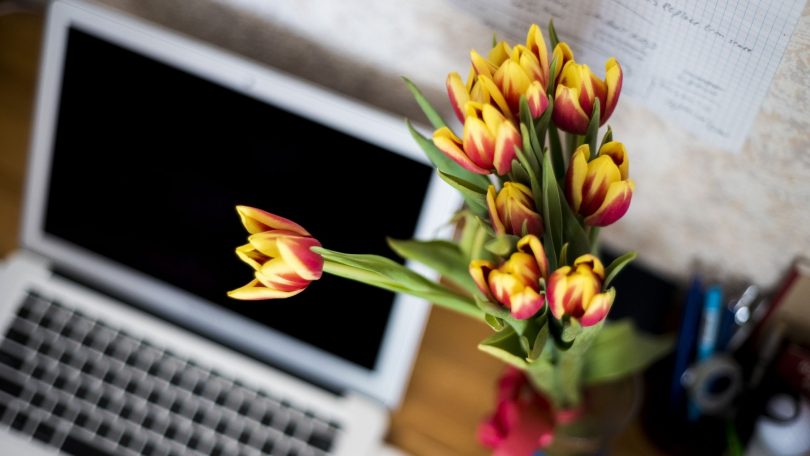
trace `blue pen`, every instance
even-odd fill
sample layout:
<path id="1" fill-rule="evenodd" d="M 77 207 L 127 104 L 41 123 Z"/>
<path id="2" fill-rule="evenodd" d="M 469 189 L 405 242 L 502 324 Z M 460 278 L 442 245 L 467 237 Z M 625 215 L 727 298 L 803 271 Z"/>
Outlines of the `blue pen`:
<path id="1" fill-rule="evenodd" d="M 677 345 L 675 364 L 671 383 L 670 400 L 671 410 L 676 413 L 683 402 L 684 390 L 681 379 L 692 360 L 696 345 L 701 313 L 703 306 L 703 285 L 699 276 L 694 276 L 688 289 Z"/>
<path id="2" fill-rule="evenodd" d="M 723 306 L 722 307 L 723 294 L 722 289 L 716 285 L 709 288 L 706 292 L 704 303 L 703 316 L 697 350 L 697 361 L 698 363 L 711 357 L 714 353 L 716 348 Z M 700 411 L 696 404 L 690 401 L 688 412 L 689 421 L 696 421 L 700 415 Z"/>

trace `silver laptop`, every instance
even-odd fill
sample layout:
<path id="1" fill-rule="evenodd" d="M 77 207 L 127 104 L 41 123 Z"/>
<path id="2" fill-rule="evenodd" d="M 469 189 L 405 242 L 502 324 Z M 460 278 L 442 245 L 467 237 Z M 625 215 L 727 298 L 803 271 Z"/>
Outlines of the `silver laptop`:
<path id="1" fill-rule="evenodd" d="M 400 402 L 428 311 L 428 304 L 331 277 L 313 283 L 308 291 L 285 301 L 244 302 L 229 300 L 225 293 L 248 282 L 252 273 L 232 252 L 246 237 L 233 206 L 246 203 L 298 221 L 330 249 L 388 254 L 384 237 L 432 237 L 458 203 L 457 196 L 438 180 L 410 138 L 402 121 L 318 88 L 116 12 L 79 2 L 59 1 L 51 5 L 46 30 L 24 208 L 22 248 L 3 263 L 0 272 L 0 454 L 151 455 L 357 455 L 377 454 L 387 427 L 388 412 Z"/>

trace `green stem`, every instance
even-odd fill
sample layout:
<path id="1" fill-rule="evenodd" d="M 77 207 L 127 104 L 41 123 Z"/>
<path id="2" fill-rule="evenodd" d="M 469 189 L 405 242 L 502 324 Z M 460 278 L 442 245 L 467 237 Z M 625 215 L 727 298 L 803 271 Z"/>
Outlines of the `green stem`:
<path id="1" fill-rule="evenodd" d="M 416 290 L 406 289 L 397 283 L 393 282 L 374 272 L 332 261 L 325 259 L 323 271 L 327 273 L 397 293 L 408 294 L 429 301 L 434 304 L 482 321 L 484 320 L 484 314 L 471 299 L 455 293 L 443 286 L 432 282 L 432 290 Z"/>

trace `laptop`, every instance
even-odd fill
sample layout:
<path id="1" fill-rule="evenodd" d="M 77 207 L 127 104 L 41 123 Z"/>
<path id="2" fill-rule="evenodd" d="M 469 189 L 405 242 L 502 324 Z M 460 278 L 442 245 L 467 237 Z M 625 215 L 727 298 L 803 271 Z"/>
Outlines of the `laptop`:
<path id="1" fill-rule="evenodd" d="M 247 236 L 233 207 L 245 203 L 296 220 L 331 250 L 391 255 L 384 238 L 433 237 L 459 203 L 457 195 L 438 179 L 409 136 L 402 120 L 306 83 L 112 10 L 76 1 L 57 1 L 51 5 L 46 27 L 24 205 L 21 248 L 0 266 L 0 454 L 149 455 L 379 455 L 390 411 L 400 403 L 429 309 L 428 303 L 329 276 L 313 283 L 307 291 L 288 300 L 248 302 L 230 300 L 225 293 L 250 281 L 253 272 L 233 252 Z"/>

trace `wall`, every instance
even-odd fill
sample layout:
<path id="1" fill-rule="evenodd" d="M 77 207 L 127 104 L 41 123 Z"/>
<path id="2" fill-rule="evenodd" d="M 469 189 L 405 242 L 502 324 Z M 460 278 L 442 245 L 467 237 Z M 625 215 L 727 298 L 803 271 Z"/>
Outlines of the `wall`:
<path id="1" fill-rule="evenodd" d="M 772 285 L 797 254 L 810 254 L 810 87 L 810 6 L 806 6 L 745 147 L 736 155 L 702 146 L 687 131 L 671 126 L 626 96 L 610 121 L 631 152 L 631 174 L 638 184 L 632 207 L 625 219 L 603 232 L 608 243 L 619 248 L 638 250 L 643 263 L 663 273 L 683 280 L 697 261 L 717 272 L 718 276 L 748 279 L 765 286 Z M 394 112 L 421 120 L 421 115 L 398 77 L 403 74 L 414 80 L 437 106 L 447 106 L 442 88 L 447 72 L 454 70 L 466 75 L 469 49 L 486 50 L 493 32 L 474 17 L 456 8 L 449 0 L 374 1 L 370 0 L 272 0 L 199 0 L 190 9 L 184 0 L 102 0 L 141 15 Z"/>

